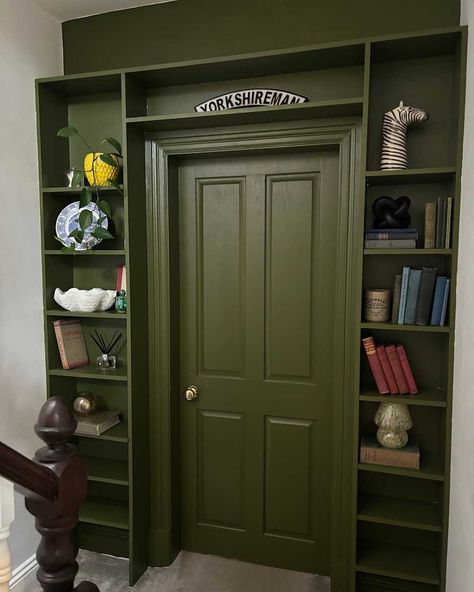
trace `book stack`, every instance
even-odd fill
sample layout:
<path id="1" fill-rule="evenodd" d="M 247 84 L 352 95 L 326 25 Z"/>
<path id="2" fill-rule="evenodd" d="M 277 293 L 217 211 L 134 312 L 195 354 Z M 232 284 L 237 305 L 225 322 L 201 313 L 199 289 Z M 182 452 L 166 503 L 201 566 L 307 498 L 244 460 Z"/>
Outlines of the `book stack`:
<path id="1" fill-rule="evenodd" d="M 425 267 L 421 269 L 415 269 L 404 266 L 402 274 L 395 276 L 392 306 L 392 323 L 401 324 L 441 326 L 445 324 L 450 285 L 450 279 L 446 276 L 437 276 L 437 268 Z"/>
<path id="2" fill-rule="evenodd" d="M 418 393 L 418 391 L 405 349 L 403 345 L 376 345 L 373 337 L 366 337 L 362 341 L 377 388 L 380 394 L 387 395 L 409 394 L 414 395 Z"/>
<path id="3" fill-rule="evenodd" d="M 382 249 L 403 249 L 416 248 L 416 242 L 418 238 L 418 232 L 414 229 L 410 229 L 370 229 L 365 232 L 365 243 L 364 245 L 366 249 L 378 248 Z"/>
<path id="4" fill-rule="evenodd" d="M 445 198 L 438 198 L 436 202 L 430 202 L 425 204 L 425 234 L 424 247 L 428 249 L 449 249 L 451 242 L 452 215 L 453 201 L 451 197 Z"/>
<path id="5" fill-rule="evenodd" d="M 108 410 L 98 410 L 86 415 L 77 417 L 77 422 L 78 424 L 75 433 L 76 435 L 91 436 L 99 436 L 116 425 L 120 423 L 120 412 Z"/>

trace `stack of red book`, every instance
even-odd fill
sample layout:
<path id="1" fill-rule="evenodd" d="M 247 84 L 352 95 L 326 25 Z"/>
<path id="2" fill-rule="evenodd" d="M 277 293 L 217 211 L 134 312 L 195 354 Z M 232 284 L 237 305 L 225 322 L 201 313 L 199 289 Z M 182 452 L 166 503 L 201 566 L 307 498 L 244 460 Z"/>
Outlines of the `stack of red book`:
<path id="1" fill-rule="evenodd" d="M 373 337 L 368 337 L 362 340 L 362 341 L 378 390 L 380 394 L 407 394 L 416 395 L 418 391 L 404 347 L 401 345 L 376 346 Z"/>

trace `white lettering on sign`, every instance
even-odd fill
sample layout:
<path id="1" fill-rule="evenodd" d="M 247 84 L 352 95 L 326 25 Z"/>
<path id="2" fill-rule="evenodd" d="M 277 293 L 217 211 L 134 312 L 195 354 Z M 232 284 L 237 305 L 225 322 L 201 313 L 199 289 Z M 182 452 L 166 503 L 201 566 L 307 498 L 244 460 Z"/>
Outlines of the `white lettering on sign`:
<path id="1" fill-rule="evenodd" d="M 287 105 L 308 102 L 307 97 L 293 93 L 285 91 L 273 89 L 247 89 L 235 91 L 218 96 L 201 103 L 195 106 L 195 112 L 211 112 L 250 107 Z"/>

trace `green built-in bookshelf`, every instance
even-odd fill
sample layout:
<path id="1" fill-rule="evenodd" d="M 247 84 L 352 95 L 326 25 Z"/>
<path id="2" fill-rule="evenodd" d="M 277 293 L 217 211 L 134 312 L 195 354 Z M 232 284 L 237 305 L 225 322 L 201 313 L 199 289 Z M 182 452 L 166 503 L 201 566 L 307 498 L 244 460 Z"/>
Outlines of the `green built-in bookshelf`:
<path id="1" fill-rule="evenodd" d="M 150 151 L 145 149 L 149 133 L 176 140 L 201 130 L 211 139 L 230 130 L 274 129 L 342 123 L 355 126 L 358 179 L 348 232 L 351 256 L 347 274 L 350 290 L 341 370 L 345 383 L 344 432 L 344 438 L 337 450 L 345 468 L 335 497 L 340 505 L 340 530 L 334 535 L 333 592 L 444 592 L 448 521 L 455 297 L 465 70 L 466 29 L 450 29 L 206 60 L 65 76 L 37 81 L 37 95 L 45 332 L 48 395 L 62 395 L 72 403 L 77 391 L 92 390 L 101 406 L 122 411 L 123 422 L 98 438 L 75 438 L 89 466 L 89 495 L 80 515 L 79 546 L 129 557 L 132 585 L 149 564 L 165 564 L 179 545 L 178 488 L 171 464 L 176 462 L 171 414 L 177 405 L 163 389 L 158 389 L 159 377 L 170 372 L 168 352 L 155 351 L 151 332 L 167 330 L 167 292 L 160 292 L 150 270 L 164 256 L 173 237 L 159 237 L 160 245 L 149 242 L 151 218 L 170 214 L 154 210 L 147 194 Z M 418 396 L 395 398 L 409 403 L 422 455 L 421 471 L 358 464 L 359 435 L 374 432 L 373 416 L 380 401 L 360 346 L 361 338 L 370 335 L 381 343 L 403 342 L 421 390 Z M 113 188 L 106 189 L 116 233 L 114 240 L 104 241 L 91 253 L 63 254 L 53 236 L 56 217 L 65 205 L 78 199 L 79 190 L 65 188 L 65 170 L 82 161 L 83 149 L 75 137 L 67 141 L 55 135 L 65 125 L 76 125 L 92 145 L 111 135 L 123 143 L 123 195 Z M 361 315 L 364 288 L 393 288 L 393 277 L 404 267 L 439 266 L 451 277 L 452 287 L 446 327 L 422 327 L 365 322 Z M 453 239 L 450 249 L 364 250 L 363 232 L 370 224 L 370 206 L 379 195 L 407 195 L 412 199 L 411 214 L 419 230 L 426 202 L 450 195 L 454 198 Z M 70 316 L 80 318 L 86 334 L 96 329 L 106 333 L 119 329 L 125 338 L 116 372 L 103 374 L 92 365 L 67 371 L 61 368 L 52 321 Z M 401 100 L 430 112 L 430 121 L 409 132 L 409 170 L 379 171 L 382 114 Z M 293 88 L 308 96 L 309 102 L 292 106 L 241 109 L 214 113 L 194 113 L 196 100 L 218 94 L 217 90 L 249 86 Z M 59 309 L 53 298 L 54 288 L 115 288 L 116 269 L 126 264 L 129 307 L 126 316 L 110 312 L 73 315 Z M 87 339 L 90 360 L 97 354 Z"/>

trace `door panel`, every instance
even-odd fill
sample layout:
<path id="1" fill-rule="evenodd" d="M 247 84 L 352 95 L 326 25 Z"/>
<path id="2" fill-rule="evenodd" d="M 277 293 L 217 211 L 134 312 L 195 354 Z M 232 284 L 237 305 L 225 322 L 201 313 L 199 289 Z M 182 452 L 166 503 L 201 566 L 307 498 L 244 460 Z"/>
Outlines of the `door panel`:
<path id="1" fill-rule="evenodd" d="M 334 352 L 335 271 L 337 267 L 339 171 L 338 152 L 324 152 L 183 160 L 179 167 L 180 299 L 180 377 L 182 394 L 188 385 L 197 385 L 201 394 L 191 403 L 181 397 L 181 495 L 182 545 L 185 549 L 230 556 L 258 563 L 330 574 L 332 416 Z"/>

